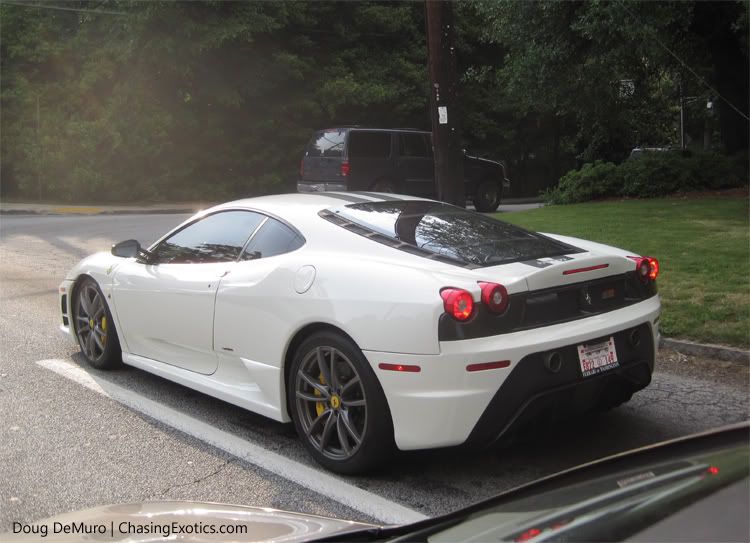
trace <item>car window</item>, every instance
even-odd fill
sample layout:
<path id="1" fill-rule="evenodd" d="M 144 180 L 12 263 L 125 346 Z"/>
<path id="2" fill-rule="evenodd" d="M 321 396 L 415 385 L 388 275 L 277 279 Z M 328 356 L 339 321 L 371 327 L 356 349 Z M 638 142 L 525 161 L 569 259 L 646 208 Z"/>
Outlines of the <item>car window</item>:
<path id="1" fill-rule="evenodd" d="M 349 137 L 348 152 L 349 158 L 389 158 L 391 149 L 391 132 L 385 132 L 351 131 Z"/>
<path id="2" fill-rule="evenodd" d="M 332 211 L 337 216 L 363 226 L 396 242 L 400 242 L 458 262 L 481 267 L 574 253 L 580 250 L 549 238 L 513 225 L 450 205 L 429 201 L 403 201 L 373 202 L 347 205 Z"/>
<path id="3" fill-rule="evenodd" d="M 304 244 L 304 239 L 290 228 L 279 221 L 269 218 L 252 238 L 242 254 L 241 260 L 250 260 L 269 257 L 290 252 L 300 247 Z"/>
<path id="4" fill-rule="evenodd" d="M 247 240 L 265 217 L 258 213 L 247 211 L 228 211 L 212 214 L 187 226 L 160 243 L 155 250 L 159 263 L 198 263 L 232 261 L 236 260 L 240 254 Z"/>
<path id="5" fill-rule="evenodd" d="M 408 133 L 401 133 L 399 139 L 399 153 L 401 156 L 414 157 L 432 157 L 432 148 L 430 139 L 428 134 Z"/>
<path id="6" fill-rule="evenodd" d="M 310 142 L 309 142 L 305 152 L 305 156 L 312 157 L 341 157 L 343 150 L 346 132 L 343 130 L 326 130 L 315 134 Z"/>

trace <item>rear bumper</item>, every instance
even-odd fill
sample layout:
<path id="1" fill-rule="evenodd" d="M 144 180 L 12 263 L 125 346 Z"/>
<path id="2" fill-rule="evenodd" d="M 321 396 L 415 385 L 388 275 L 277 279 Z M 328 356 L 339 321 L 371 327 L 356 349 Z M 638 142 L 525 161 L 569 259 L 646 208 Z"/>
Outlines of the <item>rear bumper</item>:
<path id="1" fill-rule="evenodd" d="M 348 187 L 346 182 L 306 181 L 297 181 L 297 191 L 301 193 L 333 191 L 347 191 Z"/>
<path id="2" fill-rule="evenodd" d="M 464 443 L 487 444 L 546 413 L 558 415 L 570 414 L 621 401 L 650 382 L 659 339 L 658 322 L 660 304 L 658 295 L 637 304 L 596 316 L 571 322 L 496 336 L 440 343 L 441 353 L 437 355 L 414 355 L 368 351 L 364 353 L 381 382 L 392 415 L 396 445 L 403 450 L 450 446 Z M 584 378 L 581 374 L 576 345 L 610 336 L 614 336 L 620 366 L 603 374 Z M 509 367 L 473 372 L 466 371 L 468 364 L 509 360 Z M 551 352 L 560 352 L 563 361 L 561 370 L 554 374 L 544 367 L 544 356 Z M 419 365 L 420 372 L 402 372 L 383 370 L 378 367 L 380 363 Z M 637 328 L 641 339 L 638 346 L 632 345 L 628 336 Z"/>

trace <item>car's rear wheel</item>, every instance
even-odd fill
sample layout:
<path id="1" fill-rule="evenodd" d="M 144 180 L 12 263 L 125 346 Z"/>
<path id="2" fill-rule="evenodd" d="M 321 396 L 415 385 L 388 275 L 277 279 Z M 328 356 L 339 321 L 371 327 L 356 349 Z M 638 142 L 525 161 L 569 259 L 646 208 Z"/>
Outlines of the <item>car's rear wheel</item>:
<path id="1" fill-rule="evenodd" d="M 485 180 L 478 185 L 473 199 L 474 205 L 476 210 L 482 212 L 492 212 L 496 211 L 500 204 L 502 192 L 502 187 L 499 183 L 492 180 Z"/>
<path id="2" fill-rule="evenodd" d="M 113 369 L 122 365 L 120 345 L 112 317 L 103 295 L 96 282 L 88 276 L 79 282 L 75 291 L 72 305 L 75 334 L 82 353 L 88 362 L 93 366 L 99 369 Z"/>
<path id="3" fill-rule="evenodd" d="M 298 348 L 291 368 L 288 386 L 290 405 L 297 433 L 315 460 L 328 469 L 343 474 L 361 473 L 375 467 L 386 459 L 393 450 L 393 431 L 390 413 L 380 384 L 361 351 L 347 338 L 333 332 L 322 332 L 309 337 Z"/>

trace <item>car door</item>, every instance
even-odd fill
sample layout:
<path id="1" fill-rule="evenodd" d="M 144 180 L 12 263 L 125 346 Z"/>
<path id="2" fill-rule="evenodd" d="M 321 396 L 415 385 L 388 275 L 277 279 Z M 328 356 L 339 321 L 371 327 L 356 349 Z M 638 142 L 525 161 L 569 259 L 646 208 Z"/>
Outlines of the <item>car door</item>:
<path id="1" fill-rule="evenodd" d="M 400 132 L 398 136 L 398 155 L 396 159 L 396 167 L 397 175 L 406 193 L 427 198 L 435 195 L 434 171 L 434 163 L 430 135 L 426 133 L 412 132 Z"/>
<path id="2" fill-rule="evenodd" d="M 250 241 L 233 271 L 222 280 L 217 296 L 215 318 L 215 348 L 219 358 L 237 361 L 246 368 L 257 387 L 247 391 L 247 400 L 262 406 L 279 406 L 282 398 L 283 379 L 280 356 L 290 337 L 299 309 L 289 302 L 289 296 L 294 296 L 295 280 L 300 278 L 297 265 L 289 265 L 290 253 L 301 247 L 305 242 L 304 238 L 295 230 L 278 220 L 268 217 Z M 303 276 L 311 284 L 314 278 L 314 268 L 306 267 L 312 274 Z"/>
<path id="3" fill-rule="evenodd" d="M 214 315 L 216 293 L 223 277 L 231 272 L 247 240 L 263 221 L 264 216 L 250 211 L 226 210 L 205 216 L 187 225 L 152 247 L 155 258 L 154 264 L 132 259 L 117 268 L 113 286 L 114 305 L 128 352 L 199 373 L 210 374 L 216 370 L 217 360 L 213 347 Z"/>

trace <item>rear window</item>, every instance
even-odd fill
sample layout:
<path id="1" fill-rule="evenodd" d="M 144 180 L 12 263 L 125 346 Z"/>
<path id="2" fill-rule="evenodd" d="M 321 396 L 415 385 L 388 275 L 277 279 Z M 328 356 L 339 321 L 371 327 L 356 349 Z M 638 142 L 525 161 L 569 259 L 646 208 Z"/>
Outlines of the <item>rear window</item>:
<path id="1" fill-rule="evenodd" d="M 344 143 L 346 132 L 345 130 L 326 130 L 315 134 L 309 143 L 305 151 L 305 156 L 312 157 L 341 157 L 343 152 Z"/>
<path id="2" fill-rule="evenodd" d="M 391 150 L 391 132 L 385 132 L 351 131 L 349 139 L 349 145 L 348 154 L 350 159 L 359 158 L 389 158 Z"/>
<path id="3" fill-rule="evenodd" d="M 390 201 L 353 204 L 321 214 L 325 218 L 332 216 L 332 221 L 346 227 L 344 220 L 363 227 L 367 231 L 379 233 L 396 246 L 403 244 L 421 249 L 425 256 L 434 255 L 472 267 L 483 267 L 579 252 L 580 250 L 547 237 L 489 217 L 446 204 L 427 201 Z M 359 232 L 377 241 L 378 237 Z"/>

